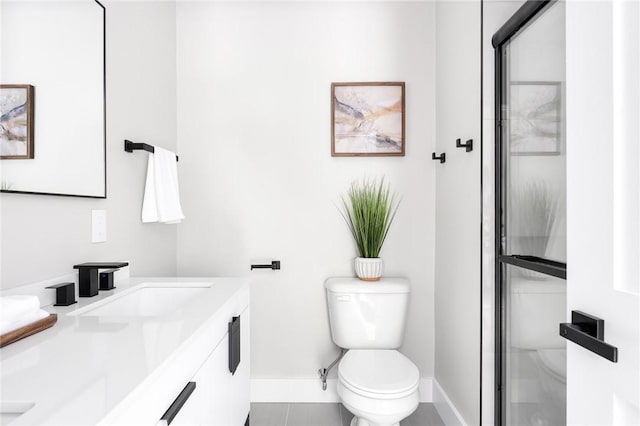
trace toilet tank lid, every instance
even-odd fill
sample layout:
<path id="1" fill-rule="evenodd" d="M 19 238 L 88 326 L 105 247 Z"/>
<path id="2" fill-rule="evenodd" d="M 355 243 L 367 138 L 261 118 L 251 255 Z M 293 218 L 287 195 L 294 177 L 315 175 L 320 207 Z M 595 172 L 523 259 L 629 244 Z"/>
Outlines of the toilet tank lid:
<path id="1" fill-rule="evenodd" d="M 391 278 L 382 278 L 378 281 L 372 282 L 363 281 L 357 278 L 351 277 L 336 277 L 325 280 L 325 286 L 328 291 L 336 293 L 366 293 L 389 294 L 410 293 L 410 286 L 409 281 L 405 278 L 389 277 Z"/>

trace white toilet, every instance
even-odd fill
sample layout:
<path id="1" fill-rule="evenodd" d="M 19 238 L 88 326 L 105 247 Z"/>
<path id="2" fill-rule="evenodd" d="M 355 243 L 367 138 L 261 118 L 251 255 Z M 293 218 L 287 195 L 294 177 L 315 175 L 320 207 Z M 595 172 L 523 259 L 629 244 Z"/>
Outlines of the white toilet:
<path id="1" fill-rule="evenodd" d="M 559 336 L 558 329 L 558 324 L 566 321 L 566 281 L 560 280 L 529 279 L 524 277 L 513 276 L 511 285 L 510 336 L 510 346 L 514 349 L 529 354 L 536 369 L 535 375 L 543 393 L 542 399 L 547 400 L 547 410 L 551 410 L 550 406 L 555 401 L 559 401 L 563 407 L 566 397 L 566 340 Z M 558 419 L 562 418 L 565 414 L 563 408 L 558 413 Z M 532 382 L 528 380 L 522 385 Z"/>
<path id="2" fill-rule="evenodd" d="M 418 407 L 419 370 L 410 360 L 396 350 L 402 343 L 406 319 L 410 286 L 405 278 L 384 278 L 377 282 L 365 282 L 355 278 L 332 278 L 325 281 L 332 339 L 340 347 L 348 350 L 338 365 L 338 383 L 337 390 L 343 404 L 354 416 L 350 426 L 396 426 Z"/>

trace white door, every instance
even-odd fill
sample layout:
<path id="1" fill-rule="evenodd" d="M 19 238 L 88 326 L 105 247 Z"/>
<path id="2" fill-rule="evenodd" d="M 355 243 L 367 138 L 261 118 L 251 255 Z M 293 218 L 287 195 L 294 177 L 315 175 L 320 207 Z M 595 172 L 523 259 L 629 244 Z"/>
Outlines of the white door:
<path id="1" fill-rule="evenodd" d="M 605 359 L 572 342 L 567 342 L 567 424 L 572 425 L 640 425 L 640 367 L 639 335 L 640 252 L 639 248 L 640 142 L 640 69 L 638 65 L 640 54 L 640 6 L 638 0 L 577 1 L 567 0 L 566 10 L 567 62 L 567 245 L 568 321 L 572 310 L 579 310 L 603 319 L 605 323 L 604 341 L 618 348 L 617 364 Z"/>

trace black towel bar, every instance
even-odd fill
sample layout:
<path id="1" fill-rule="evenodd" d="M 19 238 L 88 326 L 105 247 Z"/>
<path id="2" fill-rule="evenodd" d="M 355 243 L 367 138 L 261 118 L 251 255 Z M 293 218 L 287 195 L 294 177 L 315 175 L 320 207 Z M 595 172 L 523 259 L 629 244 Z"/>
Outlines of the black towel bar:
<path id="1" fill-rule="evenodd" d="M 154 146 L 144 143 L 135 143 L 129 140 L 124 140 L 124 150 L 127 152 L 131 153 L 135 150 L 142 150 L 153 153 L 155 152 L 155 150 Z M 176 154 L 176 161 L 179 161 L 179 158 Z"/>
<path id="2" fill-rule="evenodd" d="M 257 269 L 265 269 L 280 270 L 280 261 L 275 260 L 270 263 L 272 264 L 252 264 L 250 269 L 252 270 Z"/>

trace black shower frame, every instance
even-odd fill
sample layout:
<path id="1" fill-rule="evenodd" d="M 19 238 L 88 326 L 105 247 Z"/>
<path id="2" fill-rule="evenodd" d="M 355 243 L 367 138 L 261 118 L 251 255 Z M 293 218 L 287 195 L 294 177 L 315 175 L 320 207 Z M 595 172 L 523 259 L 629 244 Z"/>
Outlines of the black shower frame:
<path id="1" fill-rule="evenodd" d="M 495 78 L 494 83 L 495 121 L 494 125 L 495 135 L 495 301 L 495 354 L 494 411 L 494 424 L 500 426 L 506 425 L 506 396 L 508 389 L 505 381 L 506 373 L 506 295 L 503 284 L 508 264 L 566 280 L 566 263 L 557 262 L 533 256 L 521 255 L 507 255 L 505 250 L 506 236 L 506 216 L 507 212 L 506 197 L 506 150 L 503 129 L 507 90 L 506 47 L 511 39 L 557 0 L 527 0 L 492 37 L 495 56 Z"/>

